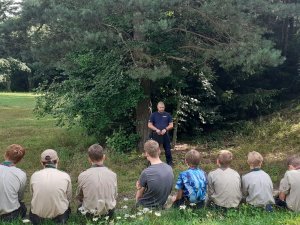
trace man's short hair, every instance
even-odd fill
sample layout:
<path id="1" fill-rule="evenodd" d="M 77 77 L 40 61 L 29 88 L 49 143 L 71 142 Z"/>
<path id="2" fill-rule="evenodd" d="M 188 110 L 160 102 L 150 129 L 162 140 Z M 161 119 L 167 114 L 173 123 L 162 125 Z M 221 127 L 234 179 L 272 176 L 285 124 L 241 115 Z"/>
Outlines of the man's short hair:
<path id="1" fill-rule="evenodd" d="M 200 163 L 200 159 L 201 157 L 199 152 L 195 150 L 191 150 L 187 152 L 185 156 L 186 163 L 190 166 L 195 166 L 195 167 L 199 165 Z"/>
<path id="2" fill-rule="evenodd" d="M 160 148 L 158 142 L 154 140 L 149 140 L 145 142 L 144 146 L 144 150 L 149 156 L 153 158 L 157 158 L 158 157 L 160 152 Z"/>
<path id="3" fill-rule="evenodd" d="M 105 153 L 104 154 L 104 150 L 102 146 L 98 144 L 95 144 L 91 145 L 88 149 L 88 154 L 89 158 L 93 161 L 98 161 L 102 160 Z"/>
<path id="4" fill-rule="evenodd" d="M 21 146 L 17 144 L 13 144 L 9 146 L 8 146 L 5 153 L 5 156 L 7 159 L 15 164 L 17 163 L 24 157 L 25 153 L 25 149 Z"/>
<path id="5" fill-rule="evenodd" d="M 254 167 L 259 167 L 263 161 L 263 157 L 262 156 L 259 152 L 253 151 L 248 153 L 248 158 L 247 160 L 248 164 Z"/>
<path id="6" fill-rule="evenodd" d="M 161 105 L 165 106 L 164 102 L 160 101 L 156 104 L 158 105 L 156 106 Z"/>
<path id="7" fill-rule="evenodd" d="M 224 167 L 228 167 L 230 165 L 233 158 L 233 154 L 230 151 L 226 150 L 221 150 L 220 152 L 219 150 L 218 156 L 218 160 L 221 166 Z"/>
<path id="8" fill-rule="evenodd" d="M 300 156 L 298 155 L 294 155 L 290 157 L 288 157 L 287 162 L 288 167 L 290 165 L 294 167 L 300 167 Z"/>

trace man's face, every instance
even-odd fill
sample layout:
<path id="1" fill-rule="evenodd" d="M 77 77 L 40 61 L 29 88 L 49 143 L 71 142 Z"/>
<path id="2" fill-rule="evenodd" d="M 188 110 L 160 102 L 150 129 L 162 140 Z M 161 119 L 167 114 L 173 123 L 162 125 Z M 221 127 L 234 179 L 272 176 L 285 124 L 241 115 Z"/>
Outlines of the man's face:
<path id="1" fill-rule="evenodd" d="M 162 113 L 163 111 L 164 113 L 165 108 L 166 107 L 162 104 L 158 104 L 157 106 L 158 112 Z"/>

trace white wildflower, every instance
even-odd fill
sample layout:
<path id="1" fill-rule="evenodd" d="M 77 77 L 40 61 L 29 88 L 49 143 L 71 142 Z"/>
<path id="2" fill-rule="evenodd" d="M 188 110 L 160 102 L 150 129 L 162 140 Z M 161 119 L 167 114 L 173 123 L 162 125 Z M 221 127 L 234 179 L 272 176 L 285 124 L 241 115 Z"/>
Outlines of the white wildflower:
<path id="1" fill-rule="evenodd" d="M 178 208 L 181 210 L 185 210 L 186 209 L 186 205 L 182 205 Z"/>
<path id="2" fill-rule="evenodd" d="M 31 221 L 29 219 L 25 219 L 21 221 L 24 223 L 29 223 Z"/>
<path id="3" fill-rule="evenodd" d="M 156 215 L 154 216 L 160 217 L 162 215 L 160 214 L 162 213 L 158 212 L 153 213 Z"/>
<path id="4" fill-rule="evenodd" d="M 132 219 L 136 218 L 136 215 L 130 215 L 130 218 L 134 218 Z"/>
<path id="5" fill-rule="evenodd" d="M 127 218 L 131 216 L 129 214 L 125 214 L 124 217 L 125 218 Z"/>
<path id="6" fill-rule="evenodd" d="M 126 205 L 125 205 L 121 208 L 126 209 L 129 207 Z"/>
<path id="7" fill-rule="evenodd" d="M 149 210 L 148 213 L 150 214 L 154 211 L 151 210 Z"/>
<path id="8" fill-rule="evenodd" d="M 94 222 L 98 221 L 99 218 L 94 218 L 92 219 Z"/>
<path id="9" fill-rule="evenodd" d="M 118 220 L 120 220 L 122 218 L 118 216 L 118 217 L 115 218 Z"/>
<path id="10" fill-rule="evenodd" d="M 108 220 L 109 218 L 109 216 L 107 216 L 106 215 L 105 220 Z"/>
<path id="11" fill-rule="evenodd" d="M 150 209 L 148 208 L 143 208 L 142 212 L 143 210 L 143 213 L 146 213 L 150 211 Z"/>
<path id="12" fill-rule="evenodd" d="M 124 200 L 124 201 L 128 201 L 129 199 L 125 197 Z"/>
<path id="13" fill-rule="evenodd" d="M 141 212 L 137 212 L 137 216 L 142 216 L 144 214 Z"/>
<path id="14" fill-rule="evenodd" d="M 96 210 L 95 209 L 91 209 L 90 212 L 91 214 L 95 214 L 96 212 Z"/>
<path id="15" fill-rule="evenodd" d="M 192 207 L 197 205 L 195 204 L 197 203 L 190 203 L 190 207 L 191 205 Z"/>

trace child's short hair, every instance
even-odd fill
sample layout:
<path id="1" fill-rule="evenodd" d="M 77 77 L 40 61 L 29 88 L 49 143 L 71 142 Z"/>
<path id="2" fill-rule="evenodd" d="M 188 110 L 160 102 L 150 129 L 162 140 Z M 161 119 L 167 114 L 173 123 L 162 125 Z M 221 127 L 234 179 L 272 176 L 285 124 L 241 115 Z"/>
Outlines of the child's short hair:
<path id="1" fill-rule="evenodd" d="M 253 151 L 248 153 L 248 158 L 247 160 L 248 164 L 254 167 L 259 167 L 263 161 L 263 157 L 262 156 L 259 152 Z"/>
<path id="2" fill-rule="evenodd" d="M 99 161 L 103 159 L 104 154 L 104 150 L 102 146 L 98 144 L 95 144 L 91 145 L 88 149 L 88 154 L 89 158 L 93 161 Z"/>
<path id="3" fill-rule="evenodd" d="M 288 167 L 290 165 L 294 167 L 300 167 L 300 157 L 298 155 L 294 155 L 290 157 L 287 159 L 287 163 Z"/>
<path id="4" fill-rule="evenodd" d="M 154 140 L 149 140 L 145 142 L 144 146 L 144 150 L 150 157 L 154 158 L 158 157 L 160 152 L 160 148 L 158 142 L 157 142 Z"/>
<path id="5" fill-rule="evenodd" d="M 219 164 L 223 167 L 228 167 L 230 164 L 232 160 L 233 156 L 233 155 L 230 151 L 226 150 L 221 150 L 220 152 L 219 150 L 218 158 Z"/>
<path id="6" fill-rule="evenodd" d="M 17 163 L 24 157 L 25 153 L 25 149 L 21 146 L 17 144 L 13 144 L 9 146 L 8 146 L 5 153 L 5 156 L 7 159 L 15 164 Z"/>
<path id="7" fill-rule="evenodd" d="M 191 150 L 187 152 L 185 156 L 186 163 L 190 166 L 195 166 L 195 167 L 199 165 L 200 161 L 200 153 L 198 151 L 194 150 Z"/>

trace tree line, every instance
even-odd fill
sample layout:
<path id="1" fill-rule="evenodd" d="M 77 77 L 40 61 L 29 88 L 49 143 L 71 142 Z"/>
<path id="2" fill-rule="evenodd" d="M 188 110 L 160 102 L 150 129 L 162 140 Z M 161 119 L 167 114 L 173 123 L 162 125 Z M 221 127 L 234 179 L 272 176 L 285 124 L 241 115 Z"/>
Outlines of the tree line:
<path id="1" fill-rule="evenodd" d="M 74 0 L 25 0 L 18 2 L 11 0 L 3 0 L 0 4 L 0 89 L 8 91 L 36 91 L 39 95 L 35 111 L 39 116 L 50 114 L 58 119 L 59 125 L 71 126 L 78 124 L 85 128 L 86 132 L 99 138 L 112 133 L 107 141 L 113 146 L 119 143 L 125 151 L 133 147 L 135 142 L 139 139 L 139 147 L 144 142 L 148 135 L 147 121 L 151 111 L 159 100 L 165 101 L 168 111 L 172 112 L 175 120 L 176 133 L 188 135 L 192 135 L 234 124 L 238 121 L 259 116 L 270 112 L 286 99 L 294 98 L 299 92 L 300 49 L 299 24 L 300 5 L 298 0 L 222 0 L 172 0 L 168 1 L 148 0 L 90 0 L 86 1 Z"/>

